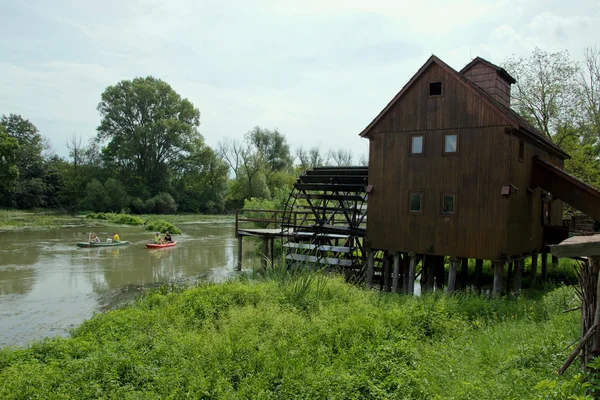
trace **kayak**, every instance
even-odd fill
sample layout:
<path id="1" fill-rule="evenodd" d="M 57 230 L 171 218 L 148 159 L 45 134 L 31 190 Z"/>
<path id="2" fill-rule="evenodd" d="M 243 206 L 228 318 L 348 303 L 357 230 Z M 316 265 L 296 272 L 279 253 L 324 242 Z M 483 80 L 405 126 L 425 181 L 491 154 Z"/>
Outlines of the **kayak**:
<path id="1" fill-rule="evenodd" d="M 176 245 L 178 243 L 176 242 L 171 242 L 173 243 L 155 244 L 146 244 L 146 247 L 149 249 L 156 249 L 172 247 Z"/>
<path id="2" fill-rule="evenodd" d="M 122 241 L 118 242 L 102 242 L 98 243 L 82 242 L 77 242 L 77 247 L 90 248 L 105 247 L 109 247 L 127 245 L 131 242 L 128 241 Z"/>

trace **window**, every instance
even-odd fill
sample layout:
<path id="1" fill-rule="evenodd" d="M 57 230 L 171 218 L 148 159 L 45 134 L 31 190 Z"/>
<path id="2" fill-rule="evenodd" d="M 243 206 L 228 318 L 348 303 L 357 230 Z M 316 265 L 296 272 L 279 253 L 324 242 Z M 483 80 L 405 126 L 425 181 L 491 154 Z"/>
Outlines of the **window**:
<path id="1" fill-rule="evenodd" d="M 444 136 L 444 154 L 457 154 L 458 152 L 458 135 L 456 134 L 447 134 L 445 135 Z"/>
<path id="2" fill-rule="evenodd" d="M 442 94 L 442 82 L 440 81 L 436 81 L 438 82 L 430 82 L 429 85 L 429 96 L 441 96 Z"/>
<path id="3" fill-rule="evenodd" d="M 422 213 L 422 193 L 418 192 L 411 192 L 410 195 L 410 213 Z"/>
<path id="4" fill-rule="evenodd" d="M 411 135 L 410 138 L 410 154 L 415 155 L 422 155 L 423 153 L 423 141 L 424 137 L 421 135 Z"/>
<path id="5" fill-rule="evenodd" d="M 519 161 L 523 162 L 524 160 L 524 153 L 525 149 L 524 140 L 520 140 L 519 143 Z"/>
<path id="6" fill-rule="evenodd" d="M 443 194 L 442 197 L 442 214 L 447 215 L 453 215 L 455 212 L 455 204 L 456 196 L 453 194 Z"/>

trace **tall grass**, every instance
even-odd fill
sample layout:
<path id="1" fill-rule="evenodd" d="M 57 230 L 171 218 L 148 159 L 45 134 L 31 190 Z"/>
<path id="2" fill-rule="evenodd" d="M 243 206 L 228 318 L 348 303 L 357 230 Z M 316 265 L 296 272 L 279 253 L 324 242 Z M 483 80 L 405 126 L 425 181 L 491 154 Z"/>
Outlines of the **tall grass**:
<path id="1" fill-rule="evenodd" d="M 573 366 L 565 378 L 555 378 L 555 372 L 569 351 L 566 347 L 579 335 L 579 314 L 562 312 L 575 301 L 572 289 L 562 287 L 536 298 L 493 299 L 468 295 L 450 296 L 430 294 L 416 298 L 369 291 L 348 284 L 338 277 L 324 275 L 316 271 L 293 271 L 269 267 L 258 280 L 248 276 L 222 284 L 206 284 L 187 290 L 168 288 L 151 292 L 131 306 L 95 316 L 73 331 L 71 338 L 48 339 L 26 348 L 0 350 L 0 399 L 46 398 L 134 398 L 281 399 L 294 398 L 317 399 L 494 399 L 553 398 L 549 386 L 571 382 L 576 370 Z"/>

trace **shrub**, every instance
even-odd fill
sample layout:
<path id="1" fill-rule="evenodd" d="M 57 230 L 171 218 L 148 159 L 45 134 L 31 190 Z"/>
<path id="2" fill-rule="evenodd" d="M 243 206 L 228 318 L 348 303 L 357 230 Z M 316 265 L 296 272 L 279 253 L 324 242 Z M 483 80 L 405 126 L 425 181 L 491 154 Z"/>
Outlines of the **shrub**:
<path id="1" fill-rule="evenodd" d="M 120 224 L 135 225 L 142 225 L 145 223 L 144 222 L 141 218 L 137 217 L 127 214 L 115 214 L 111 216 L 110 221 L 116 223 Z"/>
<path id="2" fill-rule="evenodd" d="M 154 202 L 154 207 L 153 212 L 157 214 L 174 214 L 177 210 L 177 204 L 171 195 L 167 193 L 163 192 L 153 197 L 152 199 Z"/>
<path id="3" fill-rule="evenodd" d="M 164 233 L 164 232 L 168 231 L 173 234 L 182 234 L 181 230 L 169 222 L 160 219 L 158 220 L 149 221 L 146 225 L 145 229 L 151 231 Z"/>

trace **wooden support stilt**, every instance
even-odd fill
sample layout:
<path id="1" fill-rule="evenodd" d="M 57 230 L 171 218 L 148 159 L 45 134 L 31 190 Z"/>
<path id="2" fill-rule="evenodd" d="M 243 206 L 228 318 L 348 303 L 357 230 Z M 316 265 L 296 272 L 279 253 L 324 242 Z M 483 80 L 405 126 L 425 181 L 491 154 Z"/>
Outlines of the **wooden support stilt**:
<path id="1" fill-rule="evenodd" d="M 448 281 L 447 292 L 452 294 L 455 290 L 456 286 L 456 280 L 458 264 L 458 260 L 454 257 L 450 258 L 448 277 Z"/>
<path id="2" fill-rule="evenodd" d="M 531 266 L 530 277 L 531 287 L 534 288 L 536 284 L 537 276 L 538 252 L 534 252 L 533 254 L 532 252 L 531 262 Z"/>
<path id="3" fill-rule="evenodd" d="M 242 241 L 243 237 L 241 235 L 237 237 L 238 241 L 238 249 L 237 266 L 237 270 L 240 271 L 241 271 L 242 267 Z"/>
<path id="4" fill-rule="evenodd" d="M 367 275 L 366 279 L 367 287 L 370 288 L 373 282 L 374 266 L 374 251 L 372 250 L 368 250 L 367 255 Z"/>
<path id="5" fill-rule="evenodd" d="M 410 259 L 408 275 L 408 294 L 413 296 L 414 292 L 415 272 L 416 269 L 417 257 L 415 253 L 409 253 Z"/>
<path id="6" fill-rule="evenodd" d="M 262 243 L 261 266 L 263 270 L 266 270 L 267 266 L 268 255 L 268 251 L 269 239 L 263 236 Z"/>
<path id="7" fill-rule="evenodd" d="M 421 272 L 420 287 L 421 285 L 421 292 L 423 292 L 427 290 L 427 285 L 428 277 L 430 273 L 428 266 L 428 262 L 429 256 L 425 255 L 423 255 L 421 265 L 422 265 Z"/>
<path id="8" fill-rule="evenodd" d="M 445 261 L 444 256 L 436 256 L 435 260 L 436 282 L 436 288 L 442 290 L 443 290 L 445 282 L 445 278 L 444 261 Z"/>
<path id="9" fill-rule="evenodd" d="M 504 267 L 505 263 L 503 262 L 495 262 L 493 263 L 494 271 L 494 277 L 493 284 L 492 295 L 496 297 L 501 295 L 502 290 L 502 282 L 504 270 Z"/>
<path id="10" fill-rule="evenodd" d="M 547 268 L 548 254 L 546 251 L 542 251 L 541 256 L 542 256 L 541 265 L 541 278 L 542 282 L 546 282 L 548 277 Z"/>
<path id="11" fill-rule="evenodd" d="M 271 238 L 270 241 L 270 249 L 269 249 L 271 265 L 273 268 L 274 262 L 274 238 Z"/>
<path id="12" fill-rule="evenodd" d="M 425 289 L 428 291 L 433 291 L 434 285 L 435 276 L 434 263 L 434 256 L 426 256 L 425 259 L 426 264 L 426 268 L 428 272 L 426 285 Z"/>
<path id="13" fill-rule="evenodd" d="M 468 258 L 463 258 L 461 264 L 461 276 L 460 281 L 461 285 L 460 286 L 461 290 L 466 290 L 467 286 L 468 274 L 468 262 L 469 262 Z"/>
<path id="14" fill-rule="evenodd" d="M 518 294 L 520 291 L 522 287 L 522 280 L 524 265 L 524 260 L 519 260 L 515 262 L 514 279 L 513 288 L 513 292 Z"/>
<path id="15" fill-rule="evenodd" d="M 510 286 L 513 279 L 513 272 L 514 262 L 509 262 L 507 266 L 507 275 L 505 285 L 506 285 L 505 292 L 508 293 L 510 292 Z"/>
<path id="16" fill-rule="evenodd" d="M 392 288 L 392 292 L 397 294 L 398 290 L 399 279 L 400 269 L 400 255 L 397 251 L 393 256 L 393 271 Z"/>
<path id="17" fill-rule="evenodd" d="M 475 283 L 476 291 L 481 294 L 482 284 L 482 274 L 483 260 L 479 259 L 476 259 L 475 268 L 475 275 L 476 273 Z"/>
<path id="18" fill-rule="evenodd" d="M 390 259 L 387 253 L 384 255 L 383 264 L 383 275 L 382 279 L 383 283 L 383 290 L 387 292 L 390 291 L 391 285 L 390 279 L 391 277 L 391 266 Z"/>
<path id="19" fill-rule="evenodd" d="M 600 325 L 600 276 L 596 276 L 597 281 L 596 294 L 596 300 L 594 316 L 594 322 L 593 326 L 597 326 Z M 597 329 L 592 338 L 592 355 L 596 356 L 600 355 L 600 333 Z M 594 256 L 589 258 L 592 265 L 592 271 L 598 271 L 598 267 L 600 262 L 600 257 Z"/>
<path id="20" fill-rule="evenodd" d="M 403 293 L 408 294 L 409 281 L 410 269 L 410 261 L 411 259 L 409 253 L 404 253 L 403 272 Z"/>

